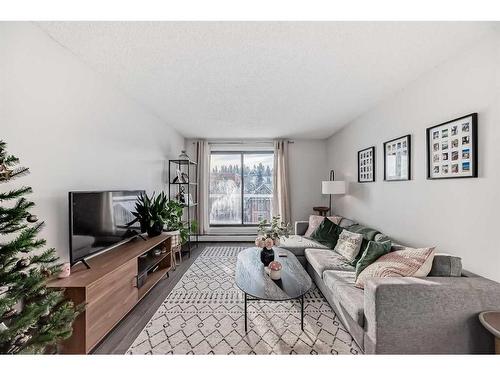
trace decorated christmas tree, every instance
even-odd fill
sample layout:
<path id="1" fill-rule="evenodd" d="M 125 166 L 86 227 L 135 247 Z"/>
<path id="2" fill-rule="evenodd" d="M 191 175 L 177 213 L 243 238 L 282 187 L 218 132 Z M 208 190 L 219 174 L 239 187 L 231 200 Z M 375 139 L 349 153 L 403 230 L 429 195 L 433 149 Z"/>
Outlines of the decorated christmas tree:
<path id="1" fill-rule="evenodd" d="M 35 205 L 25 197 L 33 191 L 29 186 L 7 189 L 0 189 L 0 353 L 40 353 L 53 352 L 58 342 L 70 336 L 72 332 L 72 323 L 78 313 L 72 303 L 64 299 L 63 291 L 45 287 L 52 274 L 56 276 L 60 269 L 55 249 L 43 249 L 46 241 L 37 237 L 43 225 L 30 211 Z M 18 158 L 7 154 L 5 142 L 0 140 L 0 187 L 7 186 L 7 183 L 28 173 L 28 168 L 20 167 Z"/>

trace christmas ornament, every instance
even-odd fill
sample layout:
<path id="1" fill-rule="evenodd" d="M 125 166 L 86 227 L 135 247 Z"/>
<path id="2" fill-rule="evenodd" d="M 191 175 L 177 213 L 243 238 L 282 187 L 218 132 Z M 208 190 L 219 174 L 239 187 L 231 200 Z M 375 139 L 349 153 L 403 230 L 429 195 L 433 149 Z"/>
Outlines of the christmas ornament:
<path id="1" fill-rule="evenodd" d="M 42 268 L 41 271 L 42 275 L 46 277 L 50 277 L 51 276 L 51 272 L 50 270 L 46 268 Z"/>
<path id="2" fill-rule="evenodd" d="M 9 180 L 12 173 L 12 170 L 8 169 L 6 165 L 3 163 L 1 164 L 0 165 L 0 181 L 5 181 Z"/>
<path id="3" fill-rule="evenodd" d="M 58 276 L 58 278 L 66 278 L 70 276 L 71 272 L 71 264 L 69 263 L 64 263 L 61 268 L 61 270 Z"/>
<path id="4" fill-rule="evenodd" d="M 27 258 L 26 258 L 19 260 L 16 264 L 16 268 L 18 269 L 22 269 L 28 267 L 30 264 L 30 260 Z"/>
<path id="5" fill-rule="evenodd" d="M 28 215 L 26 220 L 30 223 L 34 223 L 38 221 L 38 217 L 35 215 L 30 214 Z"/>

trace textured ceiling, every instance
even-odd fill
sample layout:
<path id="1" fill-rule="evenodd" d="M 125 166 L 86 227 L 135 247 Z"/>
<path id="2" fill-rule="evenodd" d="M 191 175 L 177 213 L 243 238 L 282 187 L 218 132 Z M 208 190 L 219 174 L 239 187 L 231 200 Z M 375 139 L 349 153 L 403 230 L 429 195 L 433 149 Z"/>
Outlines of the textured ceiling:
<path id="1" fill-rule="evenodd" d="M 384 98 L 491 31 L 494 27 L 493 23 L 459 22 L 39 22 L 39 26 L 54 39 L 131 96 L 187 137 L 228 138 L 269 138 L 273 137 L 326 138 L 347 123 L 371 108 Z"/>

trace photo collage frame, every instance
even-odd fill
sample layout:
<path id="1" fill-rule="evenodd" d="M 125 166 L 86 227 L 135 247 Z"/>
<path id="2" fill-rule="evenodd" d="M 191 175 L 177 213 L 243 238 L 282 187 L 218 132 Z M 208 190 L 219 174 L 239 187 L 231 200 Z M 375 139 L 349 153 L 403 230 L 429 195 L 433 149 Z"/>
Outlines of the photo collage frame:
<path id="1" fill-rule="evenodd" d="M 477 112 L 469 115 L 462 117 L 434 126 L 427 129 L 427 179 L 465 178 L 463 177 L 477 177 Z"/>
<path id="2" fill-rule="evenodd" d="M 367 182 L 375 182 L 375 147 L 373 146 L 368 148 L 358 151 L 358 182 L 362 183 Z"/>

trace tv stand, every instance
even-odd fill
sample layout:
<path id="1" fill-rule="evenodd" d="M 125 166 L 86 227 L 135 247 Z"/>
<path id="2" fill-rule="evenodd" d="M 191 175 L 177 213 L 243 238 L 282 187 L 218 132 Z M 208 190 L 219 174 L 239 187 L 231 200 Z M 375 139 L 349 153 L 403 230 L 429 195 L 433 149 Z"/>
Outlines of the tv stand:
<path id="1" fill-rule="evenodd" d="M 91 268 L 87 261 L 85 260 L 87 259 L 81 259 L 81 262 L 85 265 L 87 269 L 91 269 Z"/>
<path id="2" fill-rule="evenodd" d="M 173 262 L 171 244 L 171 235 L 161 234 L 155 237 L 143 237 L 143 241 L 131 241 L 116 247 L 106 252 L 85 260 L 71 268 L 71 276 L 63 279 L 55 279 L 48 283 L 48 287 L 55 288 L 65 288 L 65 297 L 73 301 L 75 305 L 85 304 L 85 311 L 80 314 L 73 324 L 73 335 L 61 344 L 63 353 L 74 354 L 82 354 L 89 353 L 125 316 L 160 280 L 169 275 Z M 155 256 L 150 250 L 160 249 L 161 253 Z"/>

